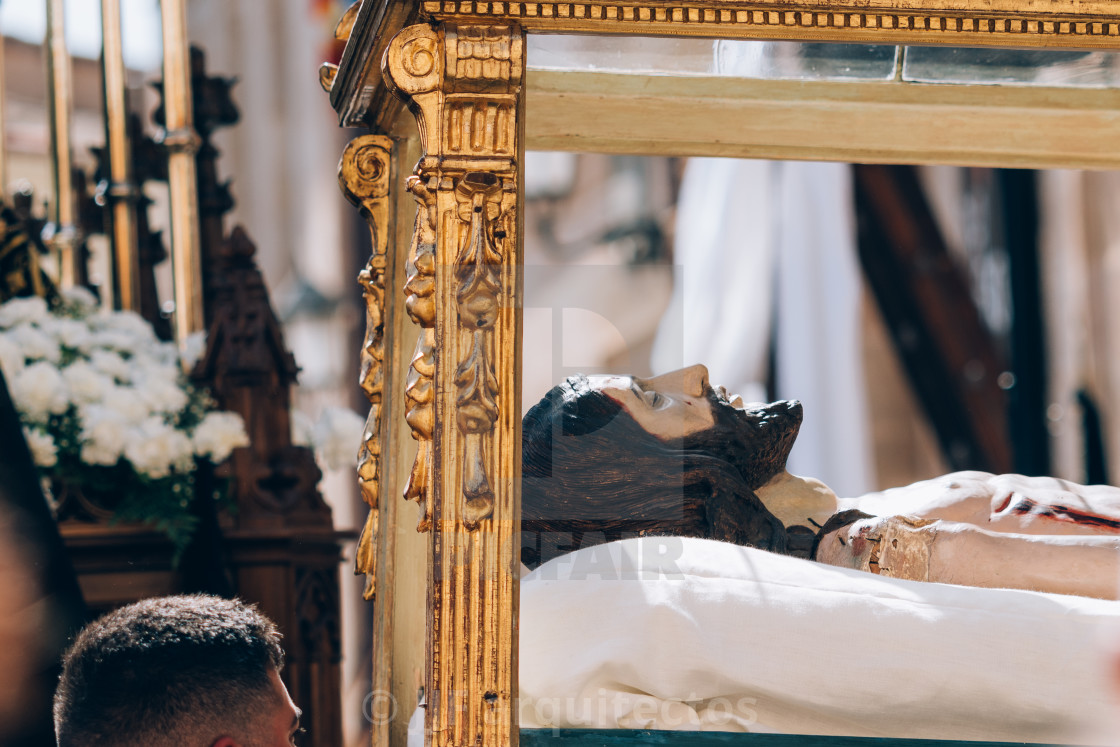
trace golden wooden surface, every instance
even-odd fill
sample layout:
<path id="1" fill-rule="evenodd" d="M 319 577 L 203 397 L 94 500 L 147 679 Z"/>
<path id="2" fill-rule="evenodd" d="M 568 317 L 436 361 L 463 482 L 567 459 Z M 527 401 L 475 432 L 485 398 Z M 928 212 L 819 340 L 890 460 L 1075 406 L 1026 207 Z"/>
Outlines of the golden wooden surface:
<path id="1" fill-rule="evenodd" d="M 682 76 L 528 70 L 526 146 L 531 149 L 634 154 L 736 157 L 1035 168 L 1120 168 L 1120 148 L 1114 147 L 1120 126 L 1120 90 L 1023 86 L 932 85 L 889 81 L 862 82 L 766 80 L 708 76 Z M 672 112 L 672 116 L 650 116 L 655 112 Z"/>
<path id="2" fill-rule="evenodd" d="M 170 207 L 170 241 L 175 307 L 174 318 L 175 338 L 182 347 L 188 335 L 204 329 L 204 319 L 197 181 L 195 154 L 201 143 L 193 125 L 190 60 L 185 0 L 161 0 L 161 14 L 163 49 L 163 73 L 165 130 L 161 140 L 168 150 L 168 176 Z"/>
<path id="3" fill-rule="evenodd" d="M 772 0 L 765 2 L 738 0 L 701 0 L 689 3 L 660 0 L 634 0 L 622 3 L 546 1 L 516 2 L 481 0 L 364 0 L 352 22 L 350 39 L 338 68 L 325 73 L 324 86 L 329 85 L 331 102 L 342 126 L 364 126 L 388 133 L 398 114 L 397 104 L 387 95 L 379 73 L 385 44 L 402 28 L 421 20 L 486 25 L 516 24 L 529 32 L 786 40 L 858 43 L 1084 49 L 1120 48 L 1120 5 L 1109 1 L 1047 0 L 987 0 L 982 4 L 967 0 Z"/>
<path id="4" fill-rule="evenodd" d="M 417 451 L 403 497 L 419 503 L 420 509 L 417 531 L 430 531 L 432 518 L 432 444 L 435 420 L 434 388 L 435 350 L 435 286 L 436 226 L 434 201 L 420 176 L 408 177 L 407 188 L 416 200 L 416 217 L 406 265 L 406 281 L 403 287 L 408 315 L 420 328 L 415 350 L 412 356 L 404 392 L 406 405 L 405 417 L 417 446 Z"/>
<path id="5" fill-rule="evenodd" d="M 140 312 L 140 277 L 136 206 L 137 190 L 132 173 L 130 137 L 128 133 L 127 82 L 123 54 L 120 0 L 102 0 L 102 90 L 105 116 L 104 124 L 109 164 L 107 182 L 100 186 L 102 196 L 110 203 L 109 222 L 113 261 L 113 300 L 115 308 Z"/>
<path id="6" fill-rule="evenodd" d="M 339 163 L 339 183 L 344 194 L 358 207 L 370 230 L 372 253 L 366 266 L 357 277 L 366 301 L 366 333 L 361 352 L 360 385 L 371 404 L 359 455 L 358 476 L 360 492 L 370 511 L 358 542 L 354 573 L 366 575 L 365 599 L 374 603 L 372 639 L 372 688 L 367 707 L 374 744 L 389 744 L 391 724 L 400 714 L 388 694 L 392 691 L 394 608 L 396 592 L 396 505 L 395 455 L 400 449 L 400 430 L 394 424 L 401 416 L 393 394 L 402 388 L 400 334 L 394 334 L 400 303 L 394 302 L 394 291 L 403 281 L 403 261 L 399 261 L 397 215 L 394 193 L 399 155 L 392 138 L 379 135 L 362 135 L 349 142 Z"/>
<path id="7" fill-rule="evenodd" d="M 65 11 L 63 0 L 47 0 L 47 52 L 49 127 L 51 150 L 51 165 L 54 189 L 49 222 L 44 235 L 57 263 L 57 282 L 64 288 L 75 285 L 80 275 L 78 249 L 80 241 L 75 217 L 77 196 L 74 191 L 72 172 L 72 112 L 73 90 L 71 62 L 65 39 Z"/>
<path id="8" fill-rule="evenodd" d="M 429 745 L 504 745 L 517 743 L 517 536 L 520 477 L 520 355 L 521 311 L 515 304 L 522 282 L 519 198 L 521 193 L 524 33 L 515 26 L 479 28 L 446 24 L 437 28 L 421 25 L 405 28 L 390 42 L 385 59 L 385 78 L 416 114 L 424 153 L 408 186 L 420 203 L 408 286 L 410 315 L 422 321 L 434 310 L 431 345 L 430 414 L 416 389 L 423 370 L 410 382 L 409 423 L 431 425 L 430 462 L 414 474 L 409 490 L 431 503 L 425 728 Z M 430 261 L 422 254 L 434 240 Z"/>
<path id="9" fill-rule="evenodd" d="M 413 509 L 401 500 L 415 456 L 415 445 L 404 417 L 404 402 L 401 396 L 410 366 L 409 352 L 415 347 L 419 330 L 404 311 L 405 295 L 394 292 L 388 298 L 391 328 L 387 330 L 394 360 L 383 422 L 391 445 L 383 461 L 386 499 L 382 508 L 378 577 L 382 591 L 374 604 L 374 666 L 373 689 L 391 710 L 381 712 L 387 723 L 377 724 L 376 745 L 406 745 L 408 720 L 418 704 L 426 664 L 424 631 L 427 606 L 427 567 L 429 559 L 429 536 L 416 531 Z M 411 246 L 415 202 L 399 178 L 392 186 L 395 231 L 394 246 L 402 249 Z M 414 166 L 420 156 L 420 145 L 414 119 L 409 115 L 413 128 L 411 135 L 396 140 L 397 174 L 405 173 Z M 390 288 L 403 288 L 405 283 L 404 261 L 398 263 Z"/>
<path id="10" fill-rule="evenodd" d="M 366 309 L 366 334 L 360 354 L 360 385 L 371 405 L 364 430 L 357 471 L 361 496 L 370 509 L 357 545 L 355 572 L 366 576 L 367 581 L 363 596 L 367 601 L 374 598 L 376 569 L 375 538 L 379 532 L 378 527 L 381 498 L 383 440 L 382 415 L 385 373 L 386 281 L 391 278 L 397 252 L 390 252 L 391 221 L 390 186 L 393 180 L 392 139 L 381 135 L 361 135 L 346 146 L 339 164 L 339 184 L 345 196 L 358 207 L 369 228 L 372 251 L 366 266 L 359 274 L 358 282 L 362 286 Z"/>
<path id="11" fill-rule="evenodd" d="M 1075 0 L 987 0 L 981 4 L 971 0 L 830 0 L 822 3 L 796 0 L 669 2 L 662 0 L 633 0 L 621 4 L 592 1 L 494 2 L 487 0 L 424 0 L 421 14 L 436 20 L 463 23 L 518 23 L 531 32 L 619 34 L 642 36 L 682 36 L 931 45 L 1114 48 L 1120 46 L 1120 10 L 1114 2 L 1079 2 Z"/>
<path id="12" fill-rule="evenodd" d="M 339 68 L 325 70 L 321 79 L 342 124 L 394 133 L 400 105 L 386 94 L 392 91 L 415 112 L 425 152 L 407 185 L 418 205 L 405 280 L 406 308 L 419 327 L 419 343 L 409 371 L 405 404 L 408 424 L 419 445 L 406 492 L 419 502 L 427 541 L 426 725 L 429 745 L 516 745 L 517 589 L 514 572 L 520 477 L 520 315 L 520 166 L 524 144 L 523 87 L 528 90 L 530 143 L 534 148 L 656 154 L 712 155 L 1017 166 L 1112 166 L 1117 92 L 898 84 L 774 81 L 546 72 L 523 73 L 525 31 L 869 43 L 1120 49 L 1120 5 L 1108 2 L 989 0 L 980 8 L 969 0 L 803 0 L 664 2 L 491 2 L 487 0 L 366 0 L 345 23 L 350 37 Z M 392 653 L 402 661 L 416 622 L 401 605 L 379 632 L 396 635 Z M 393 691 L 408 690 L 413 672 L 393 662 Z M 416 570 L 415 556 L 396 551 L 397 581 Z"/>

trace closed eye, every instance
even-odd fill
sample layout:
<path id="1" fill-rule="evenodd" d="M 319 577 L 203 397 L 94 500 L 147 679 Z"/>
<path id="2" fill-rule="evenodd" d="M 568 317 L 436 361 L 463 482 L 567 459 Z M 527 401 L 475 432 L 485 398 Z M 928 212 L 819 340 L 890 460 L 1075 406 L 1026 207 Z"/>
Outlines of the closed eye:
<path id="1" fill-rule="evenodd" d="M 669 401 L 654 389 L 645 390 L 636 378 L 631 381 L 631 392 L 652 409 L 657 409 L 664 406 Z"/>

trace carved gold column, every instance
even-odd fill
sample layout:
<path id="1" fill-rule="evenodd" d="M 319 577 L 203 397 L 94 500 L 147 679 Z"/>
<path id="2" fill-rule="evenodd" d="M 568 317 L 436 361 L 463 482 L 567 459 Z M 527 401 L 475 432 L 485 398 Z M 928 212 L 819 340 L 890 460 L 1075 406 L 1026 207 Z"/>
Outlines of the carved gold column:
<path id="1" fill-rule="evenodd" d="M 366 333 L 360 353 L 360 386 L 371 404 L 361 444 L 357 472 L 361 495 L 369 510 L 356 550 L 355 573 L 367 577 L 363 597 L 376 605 L 373 615 L 371 693 L 390 693 L 392 686 L 392 657 L 393 569 L 395 506 L 384 498 L 391 483 L 394 416 L 398 411 L 385 396 L 399 358 L 399 343 L 386 335 L 387 326 L 392 326 L 393 304 L 388 303 L 387 288 L 393 288 L 398 264 L 394 243 L 395 225 L 391 186 L 395 181 L 396 156 L 392 139 L 379 135 L 362 135 L 349 142 L 339 163 L 339 184 L 345 196 L 357 206 L 369 226 L 372 250 L 368 263 L 358 276 L 366 306 Z M 373 745 L 389 744 L 391 719 L 383 709 L 383 697 L 373 697 L 368 703 Z"/>
<path id="2" fill-rule="evenodd" d="M 521 310 L 517 305 L 522 283 L 520 195 L 521 190 L 524 36 L 519 27 L 421 26 L 406 27 L 391 41 L 385 57 L 385 78 L 416 112 L 424 153 L 408 186 L 420 205 L 405 287 L 410 315 L 424 327 L 407 388 L 408 421 L 421 446 L 407 493 L 425 504 L 422 527 L 430 526 L 429 605 L 427 633 L 426 718 L 429 745 L 516 745 L 517 645 L 517 565 L 520 474 L 520 356 Z"/>

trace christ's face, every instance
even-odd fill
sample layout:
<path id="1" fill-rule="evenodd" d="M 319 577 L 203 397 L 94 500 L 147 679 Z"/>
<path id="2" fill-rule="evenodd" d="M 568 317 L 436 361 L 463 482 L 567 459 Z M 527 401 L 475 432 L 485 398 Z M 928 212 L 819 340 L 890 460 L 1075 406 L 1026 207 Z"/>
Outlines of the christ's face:
<path id="1" fill-rule="evenodd" d="M 708 369 L 701 364 L 645 379 L 627 376 L 609 376 L 589 377 L 589 386 L 613 399 L 645 430 L 662 441 L 677 440 L 720 429 L 729 424 L 737 431 L 739 436 L 753 442 L 761 442 L 795 436 L 801 422 L 802 410 L 799 401 L 786 401 L 769 404 L 757 403 L 745 405 L 738 395 L 729 395 L 722 386 L 710 387 Z M 751 458 L 748 453 L 739 458 Z"/>
<path id="2" fill-rule="evenodd" d="M 708 381 L 708 370 L 702 365 L 697 365 L 646 379 L 628 376 L 605 376 L 589 377 L 588 382 L 592 389 L 600 391 L 618 404 L 647 432 L 663 441 L 677 440 L 714 427 L 715 419 L 709 395 L 711 388 Z"/>

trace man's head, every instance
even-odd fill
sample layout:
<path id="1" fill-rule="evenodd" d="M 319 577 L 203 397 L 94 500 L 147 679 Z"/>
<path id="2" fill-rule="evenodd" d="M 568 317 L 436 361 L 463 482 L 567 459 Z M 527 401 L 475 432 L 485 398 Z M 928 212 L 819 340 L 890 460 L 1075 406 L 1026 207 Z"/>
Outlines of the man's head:
<path id="1" fill-rule="evenodd" d="M 59 747 L 172 747 L 279 747 L 292 744 L 300 716 L 278 675 L 284 659 L 276 626 L 249 604 L 205 595 L 191 595 L 148 599 L 111 612 L 85 628 L 64 657 L 63 671 L 55 697 L 55 724 Z"/>
<path id="2" fill-rule="evenodd" d="M 801 405 L 788 401 L 746 410 L 720 388 L 712 391 L 703 365 L 648 379 L 575 376 L 552 390 L 525 417 L 523 425 L 523 561 L 532 565 L 579 546 L 637 533 L 708 537 L 779 551 L 786 550 L 786 534 L 781 524 L 761 503 L 753 492 L 783 470 L 802 420 Z"/>

